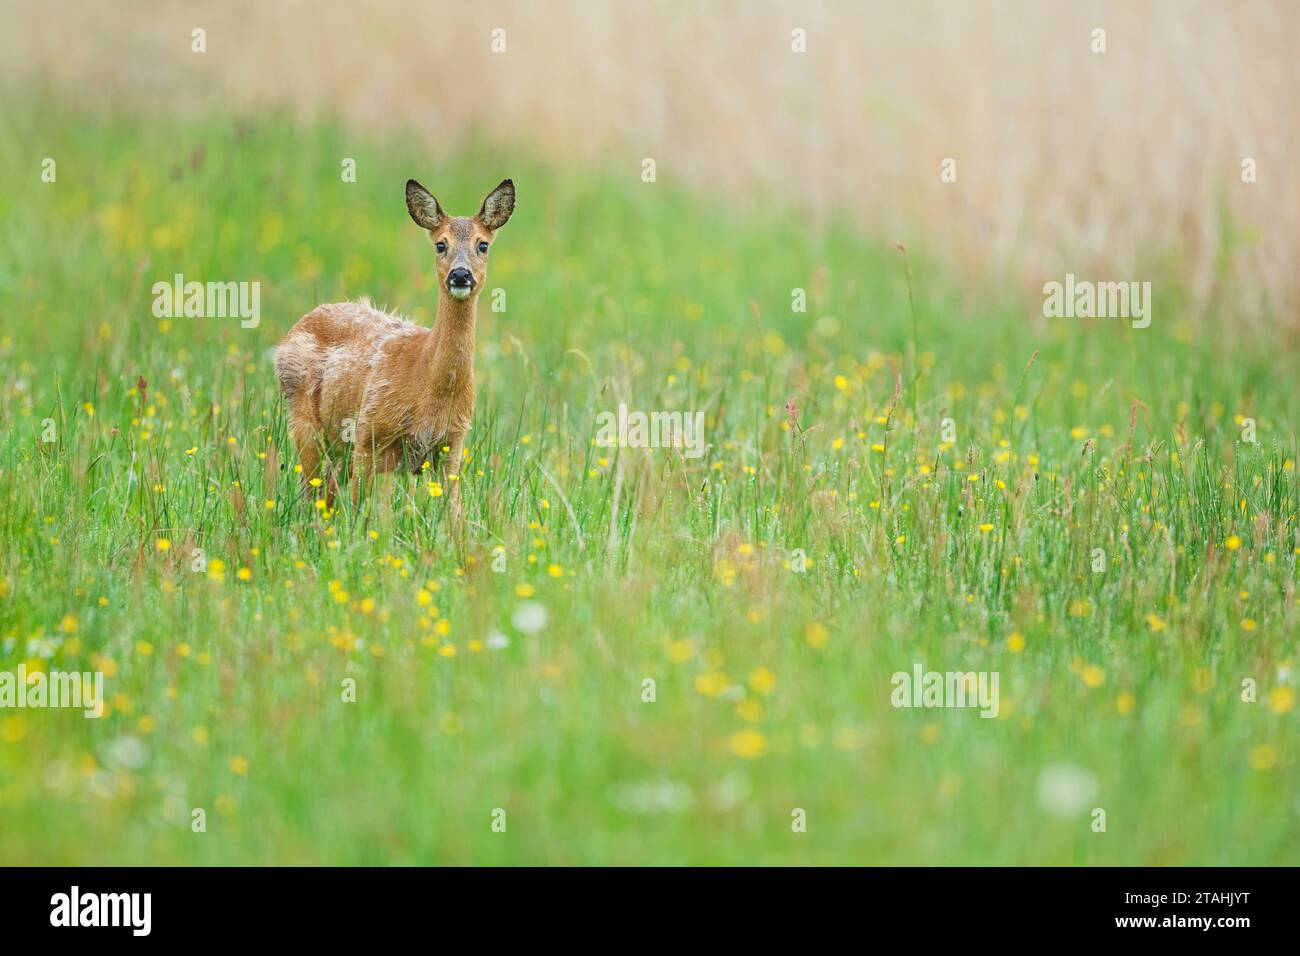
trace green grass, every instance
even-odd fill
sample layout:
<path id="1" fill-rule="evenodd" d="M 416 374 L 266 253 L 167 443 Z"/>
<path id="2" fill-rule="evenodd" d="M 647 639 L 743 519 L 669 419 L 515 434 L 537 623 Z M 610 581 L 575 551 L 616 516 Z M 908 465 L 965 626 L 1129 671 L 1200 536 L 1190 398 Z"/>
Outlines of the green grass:
<path id="1" fill-rule="evenodd" d="M 281 119 L 180 121 L 71 114 L 55 102 L 9 95 L 0 145 L 0 671 L 42 659 L 51 670 L 105 670 L 110 713 L 99 721 L 56 710 L 0 711 L 0 863 L 814 863 L 1275 864 L 1295 861 L 1300 842 L 1295 676 L 1297 514 L 1294 347 L 1274 326 L 1240 327 L 1229 309 L 1192 322 L 1181 294 L 1159 282 L 1151 328 L 1115 321 L 1045 320 L 1010 291 L 1015 275 L 964 288 L 911 236 L 915 332 L 896 238 L 847 221 L 816 224 L 772 196 L 744 204 L 675 187 L 663 161 L 658 184 L 642 184 L 638 168 L 558 169 L 484 146 L 453 155 Z M 516 179 L 520 204 L 493 251 L 488 286 L 507 290 L 506 313 L 479 309 L 478 407 L 463 488 L 471 529 L 458 544 L 438 498 L 416 476 L 387 477 L 362 507 L 325 514 L 299 489 L 269 355 L 281 334 L 316 303 L 365 296 L 428 324 L 436 303 L 431 250 L 403 209 L 402 183 L 413 175 L 463 215 L 505 174 Z M 705 409 L 708 455 L 594 447 L 597 414 L 622 400 L 637 409 Z M 892 708 L 891 675 L 920 663 L 933 670 L 999 672 L 1002 714 Z M 152 317 L 150 286 L 179 272 L 197 280 L 262 281 L 262 322 Z M 1037 792 L 1045 770 L 1065 763 L 1092 774 L 1097 795 L 1069 813 L 1051 814 Z M 511 620 L 527 601 L 547 609 L 547 626 L 527 636 Z M 1257 420 L 1259 442 L 1241 443 L 1237 415 Z M 792 288 L 813 290 L 806 315 L 791 312 Z M 340 182 L 341 158 L 357 158 L 359 182 Z M 40 182 L 44 156 L 57 159 L 57 183 Z M 206 809 L 207 832 L 191 832 L 190 809 Z M 791 809 L 807 811 L 807 833 L 791 832 Z M 1092 807 L 1106 809 L 1106 833 L 1092 832 Z M 812 559 L 804 574 L 790 568 L 794 548 Z M 492 832 L 493 809 L 506 809 L 507 832 Z M 1240 699 L 1244 678 L 1258 683 L 1257 702 Z"/>

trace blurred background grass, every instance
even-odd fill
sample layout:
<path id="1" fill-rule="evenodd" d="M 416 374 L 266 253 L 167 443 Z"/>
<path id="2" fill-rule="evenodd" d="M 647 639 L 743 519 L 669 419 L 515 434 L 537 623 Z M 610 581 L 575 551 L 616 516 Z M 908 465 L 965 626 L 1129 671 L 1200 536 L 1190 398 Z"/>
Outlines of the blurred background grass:
<path id="1" fill-rule="evenodd" d="M 389 132 L 435 158 L 475 138 L 490 142 L 501 162 L 519 156 L 635 175 L 644 156 L 657 159 L 660 181 L 718 190 L 728 203 L 788 204 L 820 219 L 839 211 L 858 228 L 938 250 L 970 279 L 1037 299 L 1043 282 L 1069 271 L 1109 279 L 1167 277 L 1186 289 L 1189 314 L 1198 317 L 1230 298 L 1235 315 L 1285 320 L 1294 335 L 1300 282 L 1300 180 L 1291 157 L 1300 146 L 1300 7 L 1288 2 L 1002 2 L 883 4 L 760 2 L 615 4 L 502 2 L 487 7 L 408 2 L 146 2 L 123 6 L 58 0 L 42 4 L 4 3 L 6 30 L 0 40 L 0 76 L 32 82 L 99 110 L 134 102 L 156 115 L 221 110 L 254 117 L 275 108 L 309 118 L 340 118 L 359 133 Z M 940 162 L 954 157 L 960 186 L 940 182 Z M 191 53 L 190 31 L 207 30 L 207 53 Z M 807 54 L 790 52 L 794 28 L 807 30 Z M 1258 182 L 1241 183 L 1241 161 L 1257 162 Z M 491 30 L 505 30 L 506 53 L 491 52 Z M 1106 53 L 1092 53 L 1093 29 L 1106 30 Z"/>
<path id="2" fill-rule="evenodd" d="M 1294 96 L 1294 64 L 1273 54 L 1294 30 L 1289 7 L 1096 9 L 1111 27 L 1104 69 L 1083 53 L 1092 16 L 1054 5 L 912 9 L 765 6 L 506 6 L 445 19 L 436 8 L 146 4 L 15 8 L 4 40 L 0 287 L 0 664 L 108 670 L 110 716 L 100 723 L 57 712 L 0 715 L 4 862 L 1288 863 L 1300 844 L 1294 661 L 1297 496 L 1292 291 L 1294 179 L 1240 185 L 1232 149 L 1241 130 L 1278 150 L 1296 116 L 1246 96 L 1231 110 L 1195 84 Z M 469 212 L 503 175 L 516 179 L 520 207 L 494 250 L 489 283 L 509 293 L 504 315 L 481 309 L 476 371 L 481 387 L 466 482 L 474 533 L 457 551 L 420 480 L 387 481 L 366 516 L 323 519 L 297 489 L 267 355 L 289 324 L 318 302 L 365 295 L 428 324 L 436 301 L 428 246 L 405 214 L 400 185 L 416 175 L 454 212 Z M 705 408 L 710 454 L 696 463 L 662 453 L 604 454 L 589 444 L 596 412 L 625 398 L 636 408 Z M 1158 278 L 1153 325 L 1042 318 L 1041 281 L 1096 268 L 1098 278 Z M 1002 672 L 1003 717 L 889 708 L 890 674 L 913 664 Z M 149 286 L 179 271 L 188 278 L 262 281 L 262 324 L 152 317 Z M 915 357 L 897 237 L 911 248 L 919 332 Z M 921 367 L 918 406 L 889 407 L 898 374 Z M 531 634 L 515 620 L 526 602 L 544 606 L 550 623 Z M 792 19 L 811 30 L 807 57 L 787 53 Z M 957 155 L 960 186 L 941 187 L 936 156 Z M 208 23 L 208 54 L 188 52 L 195 12 Z M 190 549 L 201 546 L 223 569 L 193 574 Z M 508 54 L 488 53 L 488 30 L 508 28 Z M 1244 415 L 1260 422 L 1259 445 L 1238 442 Z M 1108 834 L 1089 831 L 1091 805 L 1108 809 Z M 782 405 L 793 397 L 806 438 L 797 441 Z M 789 573 L 791 548 L 814 558 L 809 574 Z M 508 838 L 490 832 L 493 807 L 509 810 Z M 207 808 L 209 833 L 190 834 L 189 812 Z M 58 184 L 40 182 L 42 157 L 58 158 Z M 790 312 L 794 286 L 810 290 L 808 314 Z M 790 833 L 791 808 L 809 810 L 808 833 Z M 1239 700 L 1241 677 L 1258 680 L 1258 704 Z M 938 440 L 942 416 L 958 422 L 958 444 Z M 644 155 L 658 158 L 659 182 L 640 182 Z M 359 681 L 356 705 L 338 700 L 343 677 Z M 58 443 L 37 442 L 44 417 L 57 420 Z M 1154 164 L 1155 142 L 1177 143 L 1167 167 Z M 358 182 L 340 181 L 341 158 L 357 159 Z M 1090 572 L 1096 546 L 1108 550 L 1109 573 Z M 507 574 L 488 571 L 497 546 L 510 556 Z M 641 703 L 644 678 L 658 680 L 657 703 Z"/>

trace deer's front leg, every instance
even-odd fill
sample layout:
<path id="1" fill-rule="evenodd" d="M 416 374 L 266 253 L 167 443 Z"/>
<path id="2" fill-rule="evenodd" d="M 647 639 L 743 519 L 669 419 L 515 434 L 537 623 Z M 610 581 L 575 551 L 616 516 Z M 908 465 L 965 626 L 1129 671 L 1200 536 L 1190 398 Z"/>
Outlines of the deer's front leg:
<path id="1" fill-rule="evenodd" d="M 374 470 L 374 455 L 368 447 L 364 448 L 358 444 L 354 449 L 351 464 L 351 491 L 353 506 L 359 505 L 362 485 L 370 483 Z"/>
<path id="2" fill-rule="evenodd" d="M 464 433 L 451 435 L 446 444 L 447 449 L 441 458 L 439 464 L 442 483 L 446 489 L 453 516 L 458 520 L 462 517 L 461 487 L 460 472 L 463 460 Z"/>
<path id="3" fill-rule="evenodd" d="M 401 449 L 393 443 L 379 444 L 371 432 L 358 429 L 352 455 L 351 470 L 352 497 L 354 505 L 359 504 L 361 488 L 364 484 L 369 489 L 373 488 L 375 474 L 391 471 L 399 463 Z"/>

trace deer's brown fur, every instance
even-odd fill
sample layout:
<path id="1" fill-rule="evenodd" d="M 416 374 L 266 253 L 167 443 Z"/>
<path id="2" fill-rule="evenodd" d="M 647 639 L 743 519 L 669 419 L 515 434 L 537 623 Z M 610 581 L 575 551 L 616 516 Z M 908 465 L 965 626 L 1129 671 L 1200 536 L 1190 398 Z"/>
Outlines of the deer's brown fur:
<path id="1" fill-rule="evenodd" d="M 505 179 L 486 199 L 475 217 L 446 217 L 436 199 L 414 180 L 407 182 L 407 203 L 411 218 L 427 232 L 436 252 L 439 299 L 434 327 L 427 328 L 374 308 L 368 300 L 320 305 L 293 325 L 276 350 L 275 365 L 281 391 L 287 401 L 290 432 L 300 457 L 304 482 L 320 476 L 322 455 L 342 452 L 351 431 L 354 495 L 368 476 L 403 466 L 418 472 L 426 460 L 436 464 L 454 502 L 459 502 L 458 474 L 475 401 L 473 362 L 477 300 L 486 282 L 487 252 L 499 228 L 509 219 L 514 207 L 514 183 Z"/>

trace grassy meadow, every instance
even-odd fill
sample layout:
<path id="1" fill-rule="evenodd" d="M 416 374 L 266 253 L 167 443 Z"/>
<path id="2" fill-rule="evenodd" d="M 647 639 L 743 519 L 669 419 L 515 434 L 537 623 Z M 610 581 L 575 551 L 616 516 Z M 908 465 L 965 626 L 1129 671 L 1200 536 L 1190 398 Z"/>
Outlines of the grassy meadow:
<path id="1" fill-rule="evenodd" d="M 1284 864 L 1300 853 L 1300 759 L 1296 747 L 1297 530 L 1295 344 L 1280 322 L 1239 322 L 1229 299 L 1196 317 L 1155 265 L 1153 323 L 1046 318 L 1022 276 L 992 274 L 977 288 L 946 271 L 924 236 L 874 235 L 845 217 L 814 220 L 770 194 L 743 204 L 626 166 L 557 165 L 484 144 L 437 155 L 410 142 L 287 117 L 160 119 L 129 111 L 78 113 L 40 96 L 8 96 L 0 129 L 0 667 L 103 672 L 108 713 L 0 709 L 0 862 L 76 864 Z M 462 480 L 469 530 L 453 535 L 444 490 L 422 475 L 388 476 L 360 506 L 329 509 L 300 486 L 270 359 L 279 337 L 315 304 L 363 296 L 428 325 L 437 306 L 432 250 L 404 209 L 403 182 L 415 176 L 454 214 L 470 214 L 502 176 L 514 177 L 519 207 L 495 244 L 478 320 L 478 403 Z M 636 410 L 704 410 L 707 454 L 596 446 L 596 416 L 622 402 Z M 891 707 L 891 674 L 926 669 L 999 673 L 1000 713 Z M 154 317 L 150 287 L 179 273 L 198 281 L 260 281 L 262 320 Z M 57 181 L 41 181 L 45 156 L 57 160 Z M 343 158 L 356 159 L 356 183 L 341 180 Z M 793 289 L 807 290 L 807 312 L 792 311 Z"/>

